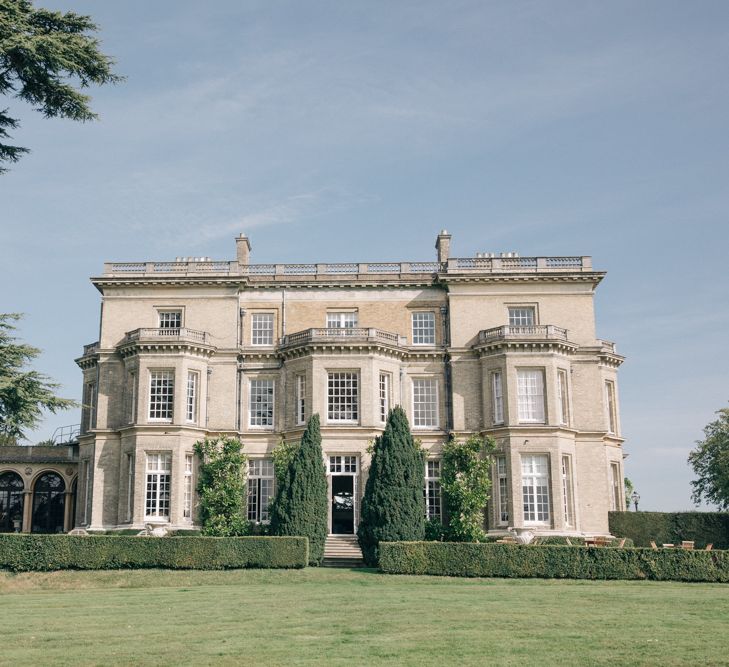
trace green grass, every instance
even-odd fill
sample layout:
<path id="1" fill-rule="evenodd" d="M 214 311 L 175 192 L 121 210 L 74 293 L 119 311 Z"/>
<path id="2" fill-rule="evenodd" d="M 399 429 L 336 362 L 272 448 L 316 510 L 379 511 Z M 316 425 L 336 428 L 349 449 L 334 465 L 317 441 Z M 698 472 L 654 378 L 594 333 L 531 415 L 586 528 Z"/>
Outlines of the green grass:
<path id="1" fill-rule="evenodd" d="M 295 571 L 121 571 L 0 574 L 2 664 L 67 665 L 204 665 L 208 664 L 309 665 L 408 664 L 417 665 L 551 664 L 670 665 L 688 664 L 729 665 L 729 587 L 722 585 L 651 582 L 467 579 L 381 575 L 374 571 L 310 569 Z"/>

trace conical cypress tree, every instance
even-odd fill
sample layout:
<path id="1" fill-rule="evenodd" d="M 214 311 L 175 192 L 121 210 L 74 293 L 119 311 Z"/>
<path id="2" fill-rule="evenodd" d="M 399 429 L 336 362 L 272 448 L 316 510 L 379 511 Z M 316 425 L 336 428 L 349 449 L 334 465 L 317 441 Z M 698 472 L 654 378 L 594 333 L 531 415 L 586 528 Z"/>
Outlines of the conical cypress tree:
<path id="1" fill-rule="evenodd" d="M 322 561 L 327 533 L 328 507 L 328 498 L 326 472 L 322 455 L 319 414 L 313 414 L 309 420 L 301 442 L 288 466 L 285 477 L 277 492 L 271 518 L 271 532 L 275 535 L 302 536 L 309 537 L 310 563 L 317 565 Z"/>
<path id="2" fill-rule="evenodd" d="M 375 442 L 371 465 L 363 499 L 358 537 L 365 561 L 371 566 L 376 566 L 378 561 L 378 546 L 381 541 L 423 541 L 425 532 L 424 469 L 424 457 L 412 439 L 406 414 L 402 408 L 396 407 L 390 412 L 384 433 Z"/>

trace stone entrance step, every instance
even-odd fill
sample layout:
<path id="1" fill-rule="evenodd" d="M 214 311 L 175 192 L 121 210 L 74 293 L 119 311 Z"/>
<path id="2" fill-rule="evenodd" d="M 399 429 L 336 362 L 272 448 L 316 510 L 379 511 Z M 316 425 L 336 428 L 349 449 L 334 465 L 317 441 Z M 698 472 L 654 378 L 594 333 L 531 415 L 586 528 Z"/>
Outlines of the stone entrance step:
<path id="1" fill-rule="evenodd" d="M 322 566 L 329 567 L 341 567 L 345 568 L 360 567 L 364 567 L 364 563 L 361 551 L 356 536 L 352 535 L 329 535 L 326 541 Z"/>

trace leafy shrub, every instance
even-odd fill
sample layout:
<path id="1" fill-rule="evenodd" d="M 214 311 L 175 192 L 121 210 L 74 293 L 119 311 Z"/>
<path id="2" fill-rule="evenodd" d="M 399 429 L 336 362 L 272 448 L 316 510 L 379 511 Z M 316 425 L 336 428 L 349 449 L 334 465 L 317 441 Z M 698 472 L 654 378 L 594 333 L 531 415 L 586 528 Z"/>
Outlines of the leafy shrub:
<path id="1" fill-rule="evenodd" d="M 375 439 L 370 470 L 362 502 L 361 516 L 358 532 L 358 538 L 365 562 L 371 566 L 376 565 L 378 560 L 378 546 L 381 541 L 422 540 L 425 535 L 425 501 L 423 493 L 424 473 L 424 458 L 422 452 L 413 439 L 406 414 L 401 407 L 395 407 L 389 414 L 384 433 Z"/>
<path id="2" fill-rule="evenodd" d="M 207 439 L 195 443 L 194 450 L 200 460 L 198 490 L 200 501 L 200 517 L 203 535 L 224 537 L 245 535 L 249 528 L 246 516 L 246 466 L 247 458 L 242 452 L 242 444 L 237 438 L 226 438 Z"/>
<path id="3" fill-rule="evenodd" d="M 562 536 L 547 536 L 538 538 L 538 545 L 549 545 L 553 546 L 557 545 L 564 546 L 584 546 L 585 540 L 583 537 L 572 536 L 568 537 Z M 624 538 L 613 538 L 608 540 L 608 546 L 613 547 L 617 547 Z M 634 547 L 633 539 L 625 538 L 624 547 Z"/>
<path id="4" fill-rule="evenodd" d="M 596 579 L 640 579 L 729 583 L 729 551 L 694 551 L 675 549 L 660 550 L 629 548 L 620 549 L 596 547 L 530 546 L 499 544 L 422 542 L 384 543 L 380 545 L 380 567 L 383 572 L 395 574 L 419 574 L 476 577 Z"/>
<path id="5" fill-rule="evenodd" d="M 484 509 L 490 497 L 492 459 L 490 455 L 495 449 L 494 439 L 472 436 L 464 442 L 459 442 L 452 438 L 444 445 L 442 453 L 442 463 L 441 486 L 449 519 L 447 533 L 449 541 L 480 542 L 485 541 L 486 535 L 483 529 L 484 517 Z"/>
<path id="6" fill-rule="evenodd" d="M 443 541 L 446 536 L 447 528 L 443 524 L 439 518 L 431 517 L 425 524 L 425 541 Z"/>
<path id="7" fill-rule="evenodd" d="M 325 542 L 328 532 L 328 508 L 329 502 L 326 475 L 322 454 L 319 415 L 314 413 L 309 420 L 300 445 L 293 453 L 285 475 L 279 485 L 271 514 L 270 533 L 277 535 L 305 536 L 309 539 L 310 551 L 310 564 L 318 565 L 323 558 Z"/>
<path id="8" fill-rule="evenodd" d="M 729 512 L 682 512 L 672 513 L 650 512 L 609 512 L 609 526 L 611 534 L 630 537 L 637 546 L 648 547 L 653 539 L 657 544 L 668 543 L 677 544 L 684 540 L 693 540 L 698 548 L 703 548 L 709 543 L 720 549 L 729 549 Z"/>
<path id="9" fill-rule="evenodd" d="M 247 537 L 225 538 L 203 537 L 167 537 L 91 536 L 0 534 L 0 569 L 15 571 L 44 571 L 70 569 L 86 570 L 132 568 L 200 569 L 204 570 L 250 568 L 303 568 L 308 562 L 308 540 L 303 537 Z"/>

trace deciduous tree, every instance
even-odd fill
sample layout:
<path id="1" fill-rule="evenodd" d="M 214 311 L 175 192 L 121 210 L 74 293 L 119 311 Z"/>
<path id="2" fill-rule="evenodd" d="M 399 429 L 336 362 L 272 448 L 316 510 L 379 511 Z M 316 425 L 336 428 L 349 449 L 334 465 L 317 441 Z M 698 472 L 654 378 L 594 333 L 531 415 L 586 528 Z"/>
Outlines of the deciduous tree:
<path id="1" fill-rule="evenodd" d="M 729 510 L 729 408 L 723 408 L 717 412 L 719 418 L 704 427 L 705 440 L 695 442 L 697 446 L 689 455 L 688 462 L 698 479 L 691 482 L 693 488 L 692 497 L 697 504 L 703 501 L 714 503 L 722 510 Z"/>

